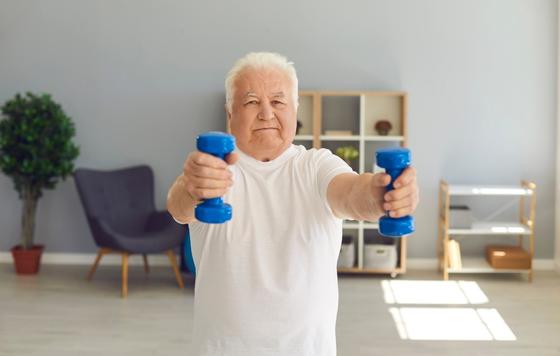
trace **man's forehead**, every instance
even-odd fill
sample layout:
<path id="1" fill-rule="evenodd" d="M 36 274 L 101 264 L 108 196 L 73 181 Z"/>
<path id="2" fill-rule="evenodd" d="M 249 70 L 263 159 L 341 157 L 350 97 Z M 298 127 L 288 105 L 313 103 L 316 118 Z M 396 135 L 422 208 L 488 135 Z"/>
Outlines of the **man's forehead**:
<path id="1" fill-rule="evenodd" d="M 284 97 L 287 95 L 282 91 L 277 91 L 269 94 L 270 96 L 275 97 Z M 260 96 L 256 93 L 251 91 L 246 91 L 245 96 L 246 97 L 256 97 Z"/>
<path id="2" fill-rule="evenodd" d="M 237 92 L 243 96 L 249 96 L 250 93 L 254 94 L 263 93 L 267 95 L 282 95 L 287 96 L 291 90 L 292 79 L 287 74 L 275 68 L 261 69 L 256 69 L 250 68 L 241 72 L 237 78 L 234 85 L 237 87 Z"/>

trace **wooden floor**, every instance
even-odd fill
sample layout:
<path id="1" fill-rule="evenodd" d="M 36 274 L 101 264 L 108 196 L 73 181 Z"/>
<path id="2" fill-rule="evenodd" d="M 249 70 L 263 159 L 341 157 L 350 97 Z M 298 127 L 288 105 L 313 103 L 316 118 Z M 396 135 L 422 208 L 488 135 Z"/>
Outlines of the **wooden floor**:
<path id="1" fill-rule="evenodd" d="M 120 268 L 101 265 L 91 283 L 84 280 L 89 266 L 62 266 L 44 265 L 38 277 L 16 277 L 10 264 L 0 264 L 0 355 L 78 356 L 83 355 L 187 355 L 192 321 L 193 281 L 187 277 L 185 290 L 179 289 L 170 268 L 154 267 L 147 276 L 141 267 L 131 267 L 129 275 L 129 294 L 127 299 L 120 299 Z M 560 276 L 553 272 L 536 272 L 533 283 L 529 283 L 515 275 L 485 276 L 461 276 L 462 280 L 476 281 L 489 302 L 477 305 L 430 304 L 430 287 L 421 285 L 423 297 L 420 304 L 387 303 L 382 284 L 395 283 L 383 277 L 345 276 L 340 277 L 340 303 L 337 330 L 338 356 L 385 355 L 399 356 L 412 355 L 482 355 L 486 356 L 507 355 L 560 355 Z M 438 339 L 437 329 L 432 340 L 421 340 L 399 333 L 390 309 L 390 308 L 438 308 L 445 312 L 460 308 L 495 308 L 515 335 L 515 341 L 462 341 Z M 441 280 L 435 272 L 409 272 L 393 281 Z M 434 301 L 438 302 L 442 289 L 434 289 Z M 430 320 L 419 320 L 428 328 L 433 326 Z M 448 286 L 454 288 L 460 279 L 456 278 Z M 460 322 L 448 328 L 460 327 Z"/>

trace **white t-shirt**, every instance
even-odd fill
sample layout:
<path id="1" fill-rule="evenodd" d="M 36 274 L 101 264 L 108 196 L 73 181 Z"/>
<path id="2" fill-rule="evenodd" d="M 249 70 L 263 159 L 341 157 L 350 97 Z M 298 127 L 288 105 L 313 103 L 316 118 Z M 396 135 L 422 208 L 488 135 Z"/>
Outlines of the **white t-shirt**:
<path id="1" fill-rule="evenodd" d="M 233 219 L 223 224 L 191 223 L 190 228 L 192 248 L 197 274 L 195 286 L 193 348 L 189 355 L 236 356 L 259 356 L 274 355 L 297 356 L 327 356 L 336 355 L 335 327 L 338 305 L 337 260 L 341 244 L 342 220 L 335 217 L 327 202 L 326 192 L 331 179 L 337 175 L 352 172 L 351 168 L 341 159 L 325 149 L 306 150 L 303 146 L 292 146 L 273 161 L 261 162 L 239 151 L 240 160 L 232 167 L 234 184 L 223 199 L 233 207 Z"/>

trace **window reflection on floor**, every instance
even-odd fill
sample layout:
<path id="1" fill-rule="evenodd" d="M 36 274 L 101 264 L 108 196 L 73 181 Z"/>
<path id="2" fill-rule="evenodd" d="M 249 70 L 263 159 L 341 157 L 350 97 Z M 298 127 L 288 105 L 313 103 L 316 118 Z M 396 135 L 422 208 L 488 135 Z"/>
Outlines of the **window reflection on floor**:
<path id="1" fill-rule="evenodd" d="M 488 299 L 476 282 L 468 281 L 404 281 L 383 280 L 382 286 L 386 303 L 396 305 L 400 304 L 417 305 L 430 305 L 425 307 L 420 306 L 416 307 L 390 307 L 389 311 L 393 318 L 400 336 L 404 340 L 470 340 L 489 341 L 493 340 L 508 341 L 516 340 L 515 336 L 497 310 L 493 308 L 482 308 L 466 307 L 466 305 L 478 305 L 488 303 Z M 456 305 L 465 305 L 461 307 L 453 307 Z"/>

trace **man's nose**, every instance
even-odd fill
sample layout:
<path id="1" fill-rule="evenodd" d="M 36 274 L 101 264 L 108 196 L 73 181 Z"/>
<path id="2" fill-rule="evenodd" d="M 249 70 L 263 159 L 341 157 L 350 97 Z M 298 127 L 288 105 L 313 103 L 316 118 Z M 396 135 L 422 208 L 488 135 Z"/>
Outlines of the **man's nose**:
<path id="1" fill-rule="evenodd" d="M 267 102 L 263 102 L 260 108 L 259 117 L 260 119 L 265 120 L 269 120 L 273 118 L 274 116 L 273 109 L 271 104 Z"/>

